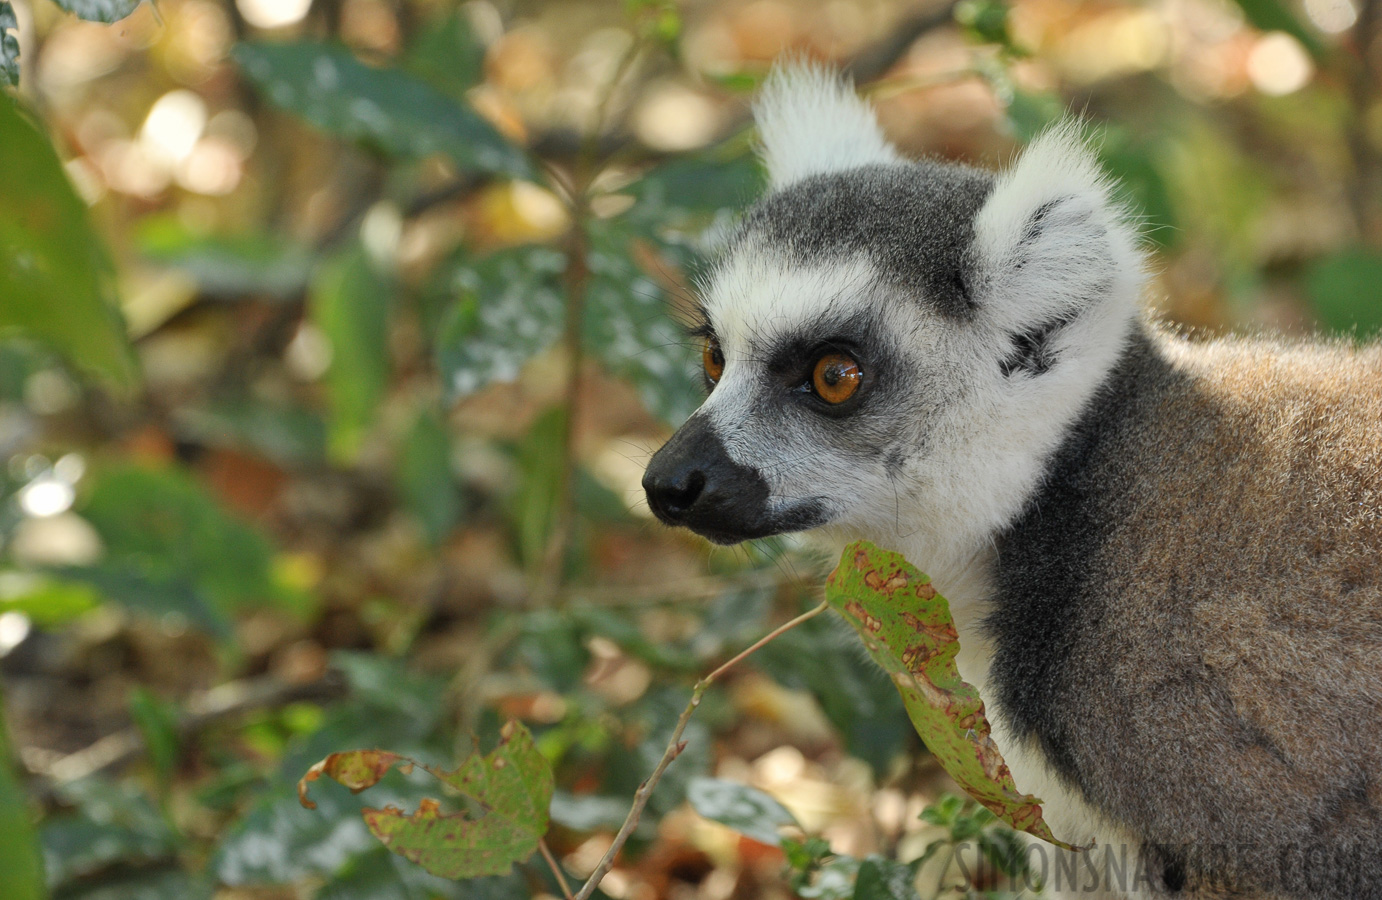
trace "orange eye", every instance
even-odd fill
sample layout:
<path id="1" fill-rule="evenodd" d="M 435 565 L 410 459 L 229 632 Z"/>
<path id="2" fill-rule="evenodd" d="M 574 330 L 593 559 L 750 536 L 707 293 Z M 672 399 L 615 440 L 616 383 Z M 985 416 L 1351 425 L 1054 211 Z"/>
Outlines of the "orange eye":
<path id="1" fill-rule="evenodd" d="M 718 343 L 713 337 L 707 337 L 703 346 L 703 365 L 705 373 L 712 383 L 717 383 L 722 376 L 725 364 L 724 356 Z"/>
<path id="2" fill-rule="evenodd" d="M 862 381 L 862 372 L 857 362 L 846 354 L 830 353 L 822 357 L 815 366 L 812 383 L 816 394 L 828 403 L 837 404 L 844 402 L 856 393 Z"/>

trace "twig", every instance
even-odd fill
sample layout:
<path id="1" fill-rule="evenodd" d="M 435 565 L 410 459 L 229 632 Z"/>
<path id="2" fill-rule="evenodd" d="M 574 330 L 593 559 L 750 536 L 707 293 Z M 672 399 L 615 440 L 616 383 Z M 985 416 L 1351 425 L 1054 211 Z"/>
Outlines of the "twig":
<path id="1" fill-rule="evenodd" d="M 613 865 L 615 859 L 639 822 L 640 816 L 657 784 L 668 767 L 684 750 L 687 744 L 681 739 L 685 728 L 701 701 L 703 695 L 715 680 L 736 664 L 775 638 L 825 611 L 827 603 L 823 601 L 819 605 L 773 630 L 701 679 L 694 686 L 690 700 L 678 719 L 665 751 L 654 771 L 638 786 L 630 812 L 606 852 L 574 900 L 588 900 Z"/>
<path id="2" fill-rule="evenodd" d="M 566 900 L 573 900 L 572 893 L 559 864 L 544 840 L 539 840 L 539 848 L 562 890 Z"/>

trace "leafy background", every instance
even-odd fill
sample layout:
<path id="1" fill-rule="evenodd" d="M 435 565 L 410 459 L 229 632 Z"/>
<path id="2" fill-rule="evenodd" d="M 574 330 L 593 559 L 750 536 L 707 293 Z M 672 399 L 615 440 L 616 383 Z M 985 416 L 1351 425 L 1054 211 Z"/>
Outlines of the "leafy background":
<path id="1" fill-rule="evenodd" d="M 312 763 L 337 750 L 378 745 L 449 769 L 512 716 L 526 722 L 558 776 L 549 843 L 574 880 L 591 870 L 658 756 L 695 679 L 816 598 L 821 566 L 788 541 L 720 551 L 651 523 L 637 485 L 646 456 L 697 401 L 696 355 L 680 331 L 708 229 L 723 228 L 758 190 L 745 98 L 772 58 L 787 49 L 848 65 L 875 98 L 887 131 L 909 152 L 999 166 L 1063 109 L 1087 116 L 1152 248 L 1152 300 L 1166 316 L 1195 328 L 1337 332 L 1361 341 L 1382 328 L 1382 17 L 1377 0 L 966 0 L 957 4 L 864 0 L 627 0 L 164 0 L 0 2 L 0 239 L 0 761 L 0 867 L 12 896 L 81 898 L 520 897 L 558 890 L 540 863 L 463 884 L 437 880 L 377 845 L 357 814 L 364 801 L 330 782 L 314 787 L 315 813 L 298 806 L 294 784 Z M 920 863 L 927 897 L 998 890 L 997 882 L 956 874 L 954 845 L 972 839 L 990 860 L 1010 855 L 1010 837 L 958 800 L 912 736 L 894 690 L 821 618 L 771 643 L 712 690 L 604 893 L 625 898 L 895 897 Z M 413 806 L 425 785 L 390 774 L 368 801 Z"/>

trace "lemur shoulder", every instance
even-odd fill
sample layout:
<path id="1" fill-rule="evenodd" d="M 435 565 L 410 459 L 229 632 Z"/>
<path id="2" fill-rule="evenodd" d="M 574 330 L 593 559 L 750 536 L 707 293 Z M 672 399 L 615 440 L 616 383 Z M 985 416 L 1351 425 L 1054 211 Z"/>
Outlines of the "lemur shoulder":
<path id="1" fill-rule="evenodd" d="M 1137 238 L 1091 152 L 1069 125 L 1046 132 L 1004 173 L 902 158 L 884 137 L 869 106 L 831 72 L 799 64 L 775 71 L 755 107 L 770 190 L 743 218 L 701 290 L 708 399 L 652 460 L 643 483 L 657 516 L 722 543 L 809 529 L 837 542 L 862 538 L 905 553 L 949 597 L 961 635 L 961 675 L 980 687 L 1019 788 L 1042 796 L 1052 829 L 1072 841 L 1133 842 L 1157 871 L 1153 894 L 1211 896 L 1210 881 L 1235 896 L 1382 897 L 1382 348 L 1233 338 L 1194 342 L 1153 324 L 1143 311 L 1144 265 Z M 1305 848 L 1325 864 L 1282 866 Z"/>

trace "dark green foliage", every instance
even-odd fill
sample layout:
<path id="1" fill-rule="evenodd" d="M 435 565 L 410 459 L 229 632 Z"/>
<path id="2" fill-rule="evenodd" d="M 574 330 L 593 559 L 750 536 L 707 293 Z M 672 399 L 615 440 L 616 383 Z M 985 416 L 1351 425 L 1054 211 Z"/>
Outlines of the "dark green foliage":
<path id="1" fill-rule="evenodd" d="M 114 388 L 129 389 L 135 382 L 135 368 L 115 301 L 113 268 L 101 242 L 88 224 L 85 204 L 76 196 L 49 141 L 15 102 L 0 101 L 0 145 L 5 148 L 0 174 L 0 290 L 0 339 L 19 334 L 40 339 L 64 356 L 70 363 L 103 379 Z"/>
<path id="2" fill-rule="evenodd" d="M 491 124 L 467 106 L 402 70 L 367 66 L 342 47 L 316 43 L 302 42 L 275 44 L 241 44 L 235 54 L 244 70 L 276 105 L 291 112 L 329 134 L 363 144 L 388 155 L 403 158 L 417 158 L 443 152 L 464 169 L 525 178 L 536 177 L 526 156 L 501 136 Z"/>

